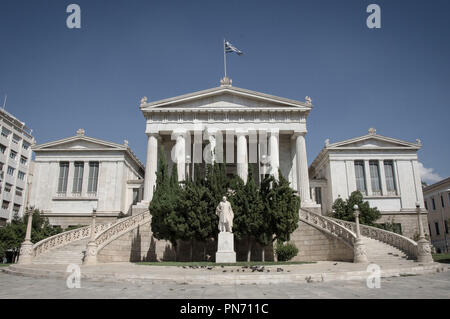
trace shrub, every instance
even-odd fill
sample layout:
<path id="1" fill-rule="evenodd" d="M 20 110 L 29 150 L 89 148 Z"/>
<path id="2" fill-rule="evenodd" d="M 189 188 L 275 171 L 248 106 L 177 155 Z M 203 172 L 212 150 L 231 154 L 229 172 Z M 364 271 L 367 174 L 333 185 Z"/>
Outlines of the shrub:
<path id="1" fill-rule="evenodd" d="M 287 243 L 285 244 L 281 242 L 277 242 L 276 251 L 278 261 L 288 261 L 295 257 L 298 253 L 298 248 L 292 243 Z"/>

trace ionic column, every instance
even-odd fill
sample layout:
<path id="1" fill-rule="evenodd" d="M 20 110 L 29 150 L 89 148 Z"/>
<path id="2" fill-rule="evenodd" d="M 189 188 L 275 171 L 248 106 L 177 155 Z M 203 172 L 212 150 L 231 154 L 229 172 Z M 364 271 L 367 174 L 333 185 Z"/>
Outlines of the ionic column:
<path id="1" fill-rule="evenodd" d="M 302 202 L 302 205 L 312 204 L 310 193 L 309 179 L 307 158 L 306 147 L 304 133 L 296 133 L 295 137 L 296 143 L 296 153 L 297 175 L 297 185 L 298 193 Z"/>
<path id="2" fill-rule="evenodd" d="M 143 202 L 149 202 L 152 200 L 154 188 L 156 184 L 157 161 L 158 151 L 158 134 L 152 133 L 148 135 L 147 153 L 146 162 L 145 174 L 144 185 L 144 191 Z"/>
<path id="3" fill-rule="evenodd" d="M 278 175 L 279 167 L 279 130 L 271 130 L 269 138 L 269 150 L 270 162 L 271 174 L 277 181 L 279 178 L 279 173 Z"/>
<path id="4" fill-rule="evenodd" d="M 237 173 L 240 178 L 245 182 L 243 183 L 247 183 L 248 171 L 248 162 L 247 143 L 246 132 L 240 131 L 236 131 L 237 139 Z"/>
<path id="5" fill-rule="evenodd" d="M 378 163 L 379 166 L 380 180 L 382 195 L 385 196 L 388 194 L 387 191 L 386 181 L 386 177 L 384 167 L 384 162 L 383 160 L 379 160 Z"/>

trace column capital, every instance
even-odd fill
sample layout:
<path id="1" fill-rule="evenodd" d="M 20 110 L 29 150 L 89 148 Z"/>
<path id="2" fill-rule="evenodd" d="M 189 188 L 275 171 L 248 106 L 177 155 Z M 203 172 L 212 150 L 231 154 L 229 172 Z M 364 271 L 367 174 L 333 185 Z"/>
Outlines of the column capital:
<path id="1" fill-rule="evenodd" d="M 171 135 L 175 137 L 181 137 L 179 136 L 186 137 L 187 133 L 187 130 L 185 129 L 176 129 L 174 130 L 173 130 Z"/>
<path id="2" fill-rule="evenodd" d="M 235 129 L 234 133 L 235 133 L 236 136 L 243 136 L 241 135 L 247 136 L 249 134 L 248 130 L 244 129 Z"/>
<path id="3" fill-rule="evenodd" d="M 270 128 L 272 129 L 268 129 L 267 132 L 271 134 L 270 135 L 274 136 L 274 135 L 278 136 L 280 131 L 278 128 Z"/>
<path id="4" fill-rule="evenodd" d="M 300 136 L 301 136 L 305 137 L 307 132 L 305 131 L 294 131 L 292 137 L 292 138 L 296 138 Z"/>

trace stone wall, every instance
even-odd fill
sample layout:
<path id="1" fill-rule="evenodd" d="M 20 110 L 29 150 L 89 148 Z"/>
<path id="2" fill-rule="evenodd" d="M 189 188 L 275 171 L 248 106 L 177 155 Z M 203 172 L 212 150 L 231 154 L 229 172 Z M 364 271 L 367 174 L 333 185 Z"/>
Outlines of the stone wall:
<path id="1" fill-rule="evenodd" d="M 416 212 L 404 212 L 406 213 L 399 212 L 395 212 L 391 214 L 387 213 L 382 213 L 382 217 L 375 222 L 379 224 L 388 222 L 389 223 L 394 222 L 392 223 L 397 223 L 401 224 L 402 231 L 402 235 L 412 239 L 416 233 L 418 236 L 418 221 Z M 425 234 L 429 236 L 429 229 L 428 225 L 427 214 L 423 213 L 421 216 Z"/>
<path id="2" fill-rule="evenodd" d="M 142 225 L 118 238 L 104 247 L 98 254 L 98 261 L 102 263 L 117 262 L 162 261 L 175 261 L 176 252 L 170 243 L 166 241 L 157 240 L 152 236 L 150 222 L 146 224 Z M 348 261 L 353 261 L 353 251 L 340 241 L 303 222 L 299 222 L 299 228 L 291 235 L 291 241 L 296 245 L 299 250 L 299 254 L 292 260 L 296 261 L 318 261 L 325 260 Z M 217 247 L 216 241 L 211 241 L 206 244 L 194 241 L 193 246 L 193 261 L 203 261 L 205 260 L 214 261 Z M 237 261 L 247 261 L 248 240 L 244 239 L 240 240 L 235 240 L 235 246 Z M 191 242 L 180 242 L 177 247 L 178 251 L 178 261 L 190 261 Z M 252 240 L 252 244 L 251 261 L 262 261 L 262 246 Z M 274 261 L 274 250 L 271 245 L 265 248 L 265 261 Z"/>

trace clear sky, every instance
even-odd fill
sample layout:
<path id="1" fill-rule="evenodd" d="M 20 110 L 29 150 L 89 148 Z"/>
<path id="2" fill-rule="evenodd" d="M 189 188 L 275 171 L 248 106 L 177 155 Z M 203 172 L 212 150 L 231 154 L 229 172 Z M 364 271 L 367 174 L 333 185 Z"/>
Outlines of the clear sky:
<path id="1" fill-rule="evenodd" d="M 146 149 L 145 120 L 138 108 L 140 98 L 145 95 L 151 101 L 218 86 L 223 73 L 223 37 L 245 52 L 243 56 L 229 55 L 228 72 L 235 86 L 298 100 L 312 96 L 314 107 L 308 119 L 307 147 L 309 162 L 318 154 L 327 138 L 334 142 L 366 134 L 369 127 L 375 127 L 381 135 L 412 141 L 421 138 L 423 145 L 418 158 L 423 164 L 424 179 L 429 183 L 450 176 L 449 120 L 450 116 L 450 1 L 362 0 L 257 1 L 213 0 L 202 1 L 80 0 L 0 0 L 0 97 L 8 96 L 6 109 L 32 128 L 38 144 L 74 135 L 78 128 L 84 128 L 87 135 L 120 143 L 127 138 L 138 157 L 144 162 Z M 66 6 L 75 2 L 81 6 L 81 30 L 66 28 Z M 371 2 L 381 6 L 382 29 L 368 29 L 366 8 Z"/>

